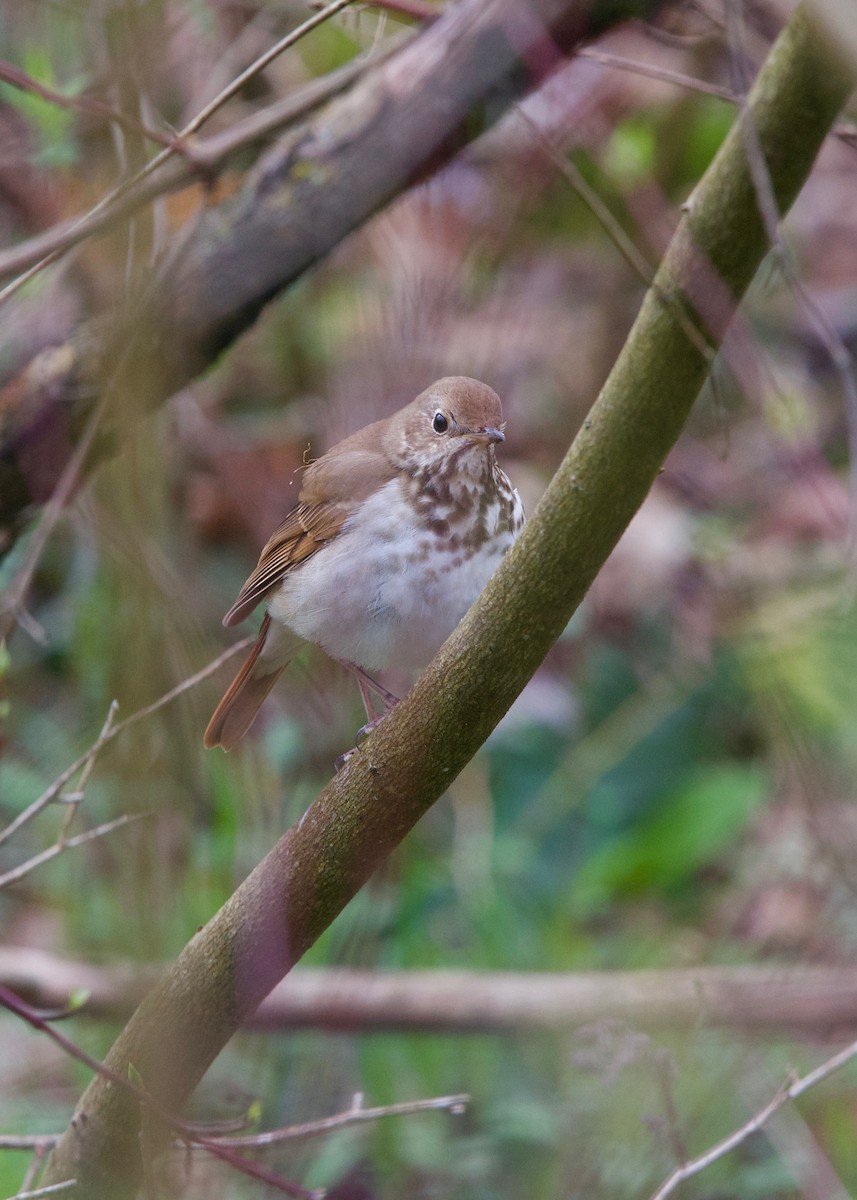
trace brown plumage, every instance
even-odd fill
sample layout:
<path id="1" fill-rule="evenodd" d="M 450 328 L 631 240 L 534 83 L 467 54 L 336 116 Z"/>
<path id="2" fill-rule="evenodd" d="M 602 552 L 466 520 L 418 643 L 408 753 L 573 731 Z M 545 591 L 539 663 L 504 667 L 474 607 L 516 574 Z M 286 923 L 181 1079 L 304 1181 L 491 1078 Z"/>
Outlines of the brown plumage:
<path id="1" fill-rule="evenodd" d="M 362 676 L 361 690 L 366 700 L 365 673 L 391 665 L 413 670 L 424 666 L 472 602 L 524 521 L 519 499 L 495 460 L 494 446 L 503 440 L 500 399 L 485 385 L 463 376 L 438 381 L 397 414 L 369 425 L 332 448 L 306 470 L 297 506 L 270 538 L 223 624 L 239 624 L 265 597 L 270 602 L 256 644 L 218 706 L 205 733 L 205 745 L 233 749 L 302 640 L 313 641 Z"/>

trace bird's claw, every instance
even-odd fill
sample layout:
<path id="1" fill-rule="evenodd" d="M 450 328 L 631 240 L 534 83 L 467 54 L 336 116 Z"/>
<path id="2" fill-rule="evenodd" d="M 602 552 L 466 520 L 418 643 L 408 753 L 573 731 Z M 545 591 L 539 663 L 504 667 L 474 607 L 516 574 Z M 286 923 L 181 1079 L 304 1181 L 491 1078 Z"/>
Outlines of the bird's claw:
<path id="1" fill-rule="evenodd" d="M 357 753 L 358 747 L 356 746 L 351 749 L 338 756 L 335 760 L 334 765 L 335 773 L 339 773 L 351 758 Z"/>

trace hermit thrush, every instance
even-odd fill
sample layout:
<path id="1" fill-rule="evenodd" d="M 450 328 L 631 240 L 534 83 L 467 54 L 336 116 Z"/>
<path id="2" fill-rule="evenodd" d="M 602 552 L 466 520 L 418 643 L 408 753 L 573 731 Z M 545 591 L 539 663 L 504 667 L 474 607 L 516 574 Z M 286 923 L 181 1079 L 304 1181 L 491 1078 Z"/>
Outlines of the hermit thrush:
<path id="1" fill-rule="evenodd" d="M 357 674 L 369 718 L 374 717 L 368 686 L 379 692 L 390 705 L 395 699 L 366 674 L 391 667 L 411 673 L 425 666 L 476 598 L 524 523 L 523 509 L 518 494 L 497 464 L 493 447 L 504 440 L 501 403 L 493 389 L 465 376 L 440 379 L 398 413 L 367 426 L 335 446 L 306 469 L 297 505 L 265 545 L 258 563 L 223 622 L 228 627 L 242 621 L 264 597 L 268 608 L 255 646 L 214 713 L 204 736 L 205 747 L 233 748 L 249 727 L 262 703 L 302 641 L 314 642 Z"/>

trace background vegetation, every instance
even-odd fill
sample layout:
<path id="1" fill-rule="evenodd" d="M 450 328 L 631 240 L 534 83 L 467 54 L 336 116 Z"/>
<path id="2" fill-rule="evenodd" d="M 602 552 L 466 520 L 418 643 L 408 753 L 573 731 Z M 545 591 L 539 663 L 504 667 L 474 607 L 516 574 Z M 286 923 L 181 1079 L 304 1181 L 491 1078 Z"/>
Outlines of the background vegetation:
<path id="1" fill-rule="evenodd" d="M 476 760 L 309 955 L 311 965 L 571 972 L 721 965 L 850 965 L 857 941 L 854 871 L 857 663 L 848 448 L 855 420 L 846 383 L 857 277 L 854 218 L 855 138 L 849 126 L 828 141 L 788 224 L 783 257 L 804 291 L 773 260 L 755 285 L 693 417 L 658 484 L 547 662 Z M 4 660 L 0 816 L 6 825 L 95 740 L 115 697 L 121 718 L 160 698 L 228 645 L 219 620 L 290 501 L 302 457 L 397 407 L 440 374 L 472 373 L 501 392 L 509 427 L 503 462 L 532 509 L 611 366 L 646 287 L 572 182 L 588 181 L 649 262 L 657 262 L 683 205 L 734 118 L 735 102 L 715 92 L 743 90 L 780 24 L 772 9 L 670 8 L 658 31 L 634 25 L 612 35 L 595 50 L 655 68 L 655 78 L 581 55 L 429 182 L 410 191 L 294 286 L 210 372 L 151 417 L 129 411 L 39 559 L 27 611 Z M 795 1031 L 629 1024 L 610 1019 L 559 1032 L 244 1032 L 218 1061 L 195 1097 L 193 1116 L 208 1121 L 247 1115 L 263 1129 L 342 1111 L 358 1091 L 373 1105 L 466 1091 L 473 1099 L 464 1114 L 429 1113 L 376 1122 L 266 1154 L 264 1162 L 290 1178 L 349 1197 L 633 1197 L 650 1195 L 678 1162 L 717 1141 L 769 1100 L 789 1069 L 809 1069 L 853 1031 L 813 1025 L 807 1014 Z M 361 721 L 356 688 L 311 648 L 290 670 L 243 751 L 230 757 L 201 750 L 201 732 L 230 668 L 123 732 L 98 757 L 71 833 L 132 814 L 143 819 L 63 853 L 0 894 L 3 942 L 97 964 L 169 961 L 311 800 Z M 299 5 L 186 3 L 21 5 L 0 15 L 0 57 L 63 95 L 96 95 L 147 124 L 181 127 L 221 85 L 306 14 Z M 142 139 L 94 116 L 0 84 L 5 153 L 0 169 L 0 222 L 8 244 L 85 209 L 137 162 Z M 34 280 L 0 307 L 5 377 L 85 315 L 117 304 L 207 196 L 199 185 L 166 199 Z M 857 1189 L 852 1069 L 824 1084 L 684 1190 L 685 1195 L 755 1198 L 846 1195 Z M 61 1130 L 89 1073 L 7 1014 L 0 1021 L 0 1124 L 9 1133 Z M 399 33 L 410 21 L 388 12 L 354 11 L 321 26 L 248 86 L 216 119 L 223 127 Z M 0 849 L 0 872 L 53 844 L 64 815 L 53 805 Z M 218 1164 L 200 1159 L 185 1194 L 250 1196 L 264 1189 Z M 106 1051 L 122 1021 L 89 1018 L 85 1009 L 62 1028 L 93 1055 Z M 0 1193 L 18 1189 L 28 1157 L 0 1155 Z M 4 559 L 0 584 L 12 584 L 29 549 L 25 535 Z M 688 73 L 711 87 L 679 86 L 666 72 Z"/>

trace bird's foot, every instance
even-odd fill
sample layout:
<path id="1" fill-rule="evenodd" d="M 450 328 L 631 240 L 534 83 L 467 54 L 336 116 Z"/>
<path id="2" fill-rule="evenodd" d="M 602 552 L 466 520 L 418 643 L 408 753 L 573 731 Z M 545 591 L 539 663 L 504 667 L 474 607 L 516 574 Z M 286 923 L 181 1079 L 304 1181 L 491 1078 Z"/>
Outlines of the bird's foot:
<path id="1" fill-rule="evenodd" d="M 356 746 L 337 757 L 334 762 L 334 767 L 335 773 L 339 773 L 348 762 L 358 751 L 358 747 Z"/>
<path id="2" fill-rule="evenodd" d="M 357 732 L 355 738 L 355 746 L 338 757 L 334 762 L 335 771 L 338 773 L 360 748 L 363 742 L 381 723 L 398 701 L 395 697 L 390 697 L 395 702 L 385 706 L 384 711 L 365 723 Z"/>

